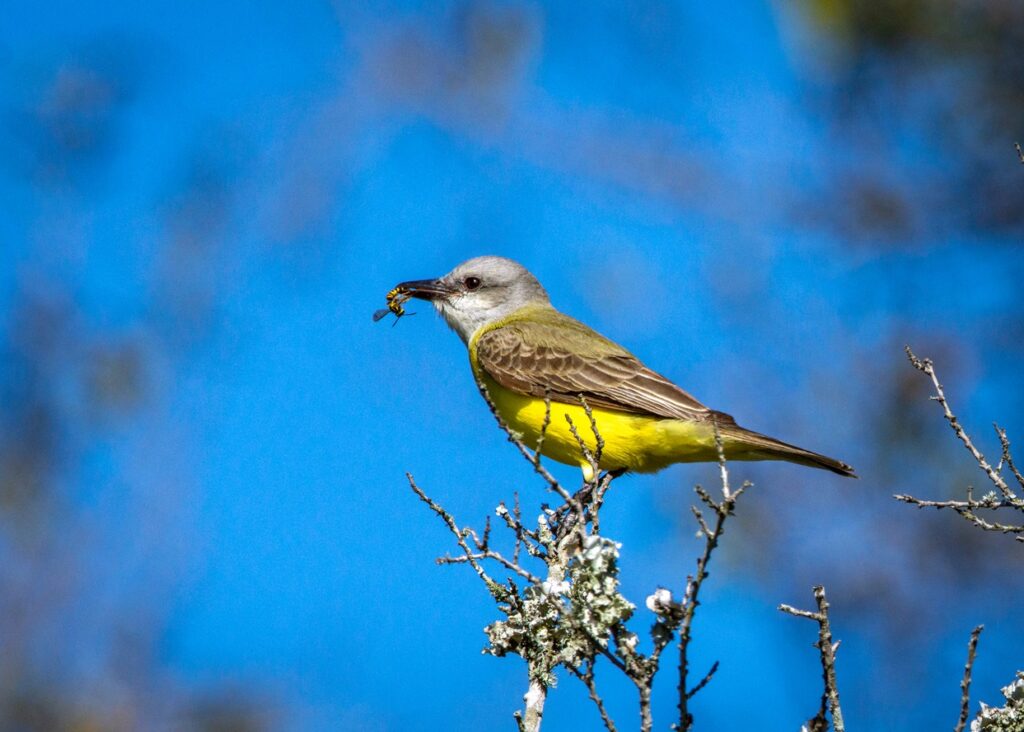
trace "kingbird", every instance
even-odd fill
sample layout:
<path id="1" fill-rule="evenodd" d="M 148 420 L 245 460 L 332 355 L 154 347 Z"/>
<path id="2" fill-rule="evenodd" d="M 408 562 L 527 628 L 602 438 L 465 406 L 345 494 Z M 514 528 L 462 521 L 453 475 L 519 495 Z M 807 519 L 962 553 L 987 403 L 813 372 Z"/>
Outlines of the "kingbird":
<path id="1" fill-rule="evenodd" d="M 604 441 L 598 466 L 601 470 L 654 472 L 676 462 L 719 461 L 719 439 L 726 460 L 782 460 L 856 477 L 852 468 L 843 462 L 740 427 L 730 415 L 710 409 L 616 343 L 554 308 L 539 281 L 519 263 L 499 256 L 483 256 L 468 260 L 438 279 L 407 281 L 397 286 L 395 292 L 430 301 L 467 346 L 474 378 L 486 391 L 503 422 L 532 450 L 541 444 L 541 454 L 563 463 L 580 466 L 588 483 L 594 478 L 592 467 L 566 417 L 593 455 L 597 445 L 595 433 Z"/>

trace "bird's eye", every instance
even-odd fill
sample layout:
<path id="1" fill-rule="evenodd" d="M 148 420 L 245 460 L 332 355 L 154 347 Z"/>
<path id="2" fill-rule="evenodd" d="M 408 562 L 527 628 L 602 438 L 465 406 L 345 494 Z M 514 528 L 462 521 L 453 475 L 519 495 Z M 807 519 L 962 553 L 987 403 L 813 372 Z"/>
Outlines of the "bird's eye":
<path id="1" fill-rule="evenodd" d="M 475 290 L 479 288 L 481 284 L 481 280 L 477 277 L 470 276 L 464 279 L 464 284 L 467 290 Z"/>

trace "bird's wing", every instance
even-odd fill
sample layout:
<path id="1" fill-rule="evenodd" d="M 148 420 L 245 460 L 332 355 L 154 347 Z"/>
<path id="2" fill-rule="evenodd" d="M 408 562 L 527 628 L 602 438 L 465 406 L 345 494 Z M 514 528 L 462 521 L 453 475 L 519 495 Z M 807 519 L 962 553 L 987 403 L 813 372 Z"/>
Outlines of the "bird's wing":
<path id="1" fill-rule="evenodd" d="M 581 394 L 591 406 L 659 417 L 701 421 L 713 416 L 723 423 L 732 423 L 732 418 L 718 412 L 714 412 L 664 377 L 648 368 L 629 352 L 575 320 L 553 310 L 543 321 L 519 320 L 483 333 L 476 342 L 477 365 L 500 385 L 515 392 L 561 402 L 579 404 Z"/>

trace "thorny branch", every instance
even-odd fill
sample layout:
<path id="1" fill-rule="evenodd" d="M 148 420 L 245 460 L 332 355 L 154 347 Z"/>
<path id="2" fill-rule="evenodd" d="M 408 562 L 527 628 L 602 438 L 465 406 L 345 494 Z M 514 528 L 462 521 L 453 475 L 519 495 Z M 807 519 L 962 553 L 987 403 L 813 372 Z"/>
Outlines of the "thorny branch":
<path id="1" fill-rule="evenodd" d="M 513 537 L 510 556 L 492 547 L 489 519 L 482 533 L 459 525 L 452 515 L 422 491 L 408 475 L 413 491 L 445 524 L 455 538 L 461 554 L 438 558 L 438 564 L 469 564 L 486 585 L 506 618 L 486 627 L 489 643 L 486 652 L 499 656 L 514 653 L 527 662 L 529 685 L 523 711 L 514 714 L 518 730 L 536 732 L 540 729 L 547 692 L 560 665 L 584 684 L 606 730 L 617 730 L 594 681 L 599 657 L 631 681 L 637 690 L 641 732 L 653 730 L 651 695 L 663 650 L 680 634 L 680 729 L 688 729 L 693 722 L 686 703 L 709 682 L 719 666 L 717 661 L 695 686 L 689 687 L 687 654 L 700 591 L 712 553 L 717 546 L 726 520 L 746 486 L 731 491 L 720 437 L 718 441 L 723 493 L 718 501 L 699 485 L 695 490 L 705 509 L 692 508 L 705 543 L 694 575 L 688 578 L 682 600 L 674 600 L 670 591 L 659 587 L 645 602 L 656 618 L 650 630 L 652 650 L 646 655 L 639 650 L 639 637 L 626 626 L 636 607 L 618 592 L 618 544 L 600 535 L 599 513 L 611 484 L 622 471 L 600 471 L 605 445 L 593 412 L 584 395 L 579 396 L 594 441 L 585 440 L 579 427 L 566 415 L 569 432 L 576 438 L 584 466 L 584 485 L 572 494 L 541 464 L 540 454 L 551 423 L 551 396 L 545 397 L 545 415 L 537 444 L 529 447 L 502 419 L 483 384 L 480 389 L 496 420 L 522 455 L 562 503 L 555 508 L 543 507 L 535 529 L 524 524 L 517 494 L 511 509 L 501 502 L 495 514 Z M 504 583 L 497 582 L 484 568 L 489 561 L 510 573 Z M 541 562 L 545 571 L 530 570 L 524 563 Z M 712 521 L 705 519 L 704 512 L 711 510 Z M 520 589 L 516 577 L 528 583 Z"/>
<path id="2" fill-rule="evenodd" d="M 792 615 L 813 620 L 819 624 L 819 639 L 814 645 L 819 649 L 821 662 L 824 688 L 819 711 L 805 726 L 810 730 L 827 730 L 826 705 L 831 715 L 834 732 L 844 732 L 845 728 L 842 715 L 836 678 L 835 657 L 840 642 L 833 643 L 828 614 L 829 605 L 827 601 L 824 587 L 819 585 L 813 588 L 818 610 L 817 612 L 801 610 L 785 604 L 779 605 L 778 610 Z"/>
<path id="3" fill-rule="evenodd" d="M 967 659 L 964 670 L 964 674 L 960 684 L 961 694 L 960 715 L 954 732 L 963 732 L 967 722 L 969 714 L 969 696 L 972 673 L 974 664 L 979 637 L 984 627 L 983 625 L 978 625 L 972 631 L 968 645 L 968 652 Z"/>
<path id="4" fill-rule="evenodd" d="M 996 424 L 994 428 L 1001 445 L 1001 460 L 993 467 L 976 446 L 950 407 L 931 360 L 918 358 L 908 346 L 905 350 L 913 366 L 930 377 L 935 393 L 931 398 L 940 404 L 947 421 L 958 438 L 984 473 L 995 489 L 976 499 L 970 486 L 966 489 L 966 500 L 937 501 L 920 499 L 911 495 L 899 494 L 893 496 L 898 500 L 922 508 L 950 509 L 982 530 L 1014 534 L 1017 540 L 1024 542 L 1024 523 L 1001 523 L 978 515 L 977 510 L 987 510 L 1020 513 L 1024 518 L 1024 498 L 1016 490 L 1024 490 L 1024 478 L 1014 462 L 1011 452 L 1009 439 L 1005 431 Z M 1006 467 L 1019 487 L 1015 490 L 1003 473 Z"/>

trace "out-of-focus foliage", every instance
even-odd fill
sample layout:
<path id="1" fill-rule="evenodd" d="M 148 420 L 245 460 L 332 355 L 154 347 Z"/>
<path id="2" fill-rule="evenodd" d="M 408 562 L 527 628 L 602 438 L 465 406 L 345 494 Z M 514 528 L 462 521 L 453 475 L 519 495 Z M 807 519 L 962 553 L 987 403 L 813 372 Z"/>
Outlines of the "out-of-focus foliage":
<path id="1" fill-rule="evenodd" d="M 170 352 L 168 336 L 188 302 L 189 273 L 202 271 L 209 252 L 194 245 L 199 237 L 169 236 L 160 250 L 174 262 L 177 250 L 188 248 L 189 266 L 175 271 L 178 288 L 158 290 L 126 323 L 112 325 L 81 296 L 90 241 L 81 235 L 95 201 L 102 199 L 103 180 L 119 151 L 121 117 L 139 87 L 133 57 L 119 45 L 103 44 L 80 54 L 41 60 L 16 70 L 18 94 L 5 98 L 0 123 L 4 133 L 0 155 L 13 184 L 29 189 L 41 214 L 33 227 L 38 237 L 4 244 L 5 280 L 0 351 L 0 729 L 28 732 L 164 729 L 240 732 L 266 728 L 269 719 L 255 692 L 189 689 L 161 664 L 159 648 L 178 576 L 190 559 L 173 535 L 184 528 L 181 501 L 190 493 L 181 483 L 171 492 L 152 475 L 109 472 L 104 465 L 133 448 L 124 435 L 126 425 L 160 424 L 161 368 L 183 354 Z M 201 226 L 205 237 L 214 227 L 197 213 L 216 204 L 207 180 L 186 180 L 176 196 L 184 203 L 168 214 L 168 228 L 177 233 Z M 167 484 L 188 480 L 185 476 L 162 475 Z"/>
<path id="2" fill-rule="evenodd" d="M 25 61 L 6 70 L 6 75 L 17 77 L 18 84 L 10 87 L 21 90 L 21 95 L 6 99 L 4 127 L 9 136 L 4 156 L 10 169 L 38 185 L 54 190 L 88 184 L 100 176 L 120 142 L 119 119 L 126 105 L 131 103 L 140 82 L 133 70 L 138 62 L 123 43 L 102 42 L 53 64 L 48 60 Z"/>
<path id="3" fill-rule="evenodd" d="M 801 8 L 810 37 L 803 50 L 804 73 L 816 83 L 816 100 L 821 114 L 831 123 L 836 156 L 827 185 L 834 197 L 826 218 L 847 236 L 905 243 L 943 235 L 999 234 L 1018 244 L 1024 229 L 1024 192 L 1019 171 L 1013 168 L 1015 140 L 1024 135 L 1024 4 L 1014 0 L 801 0 L 792 7 Z"/>

